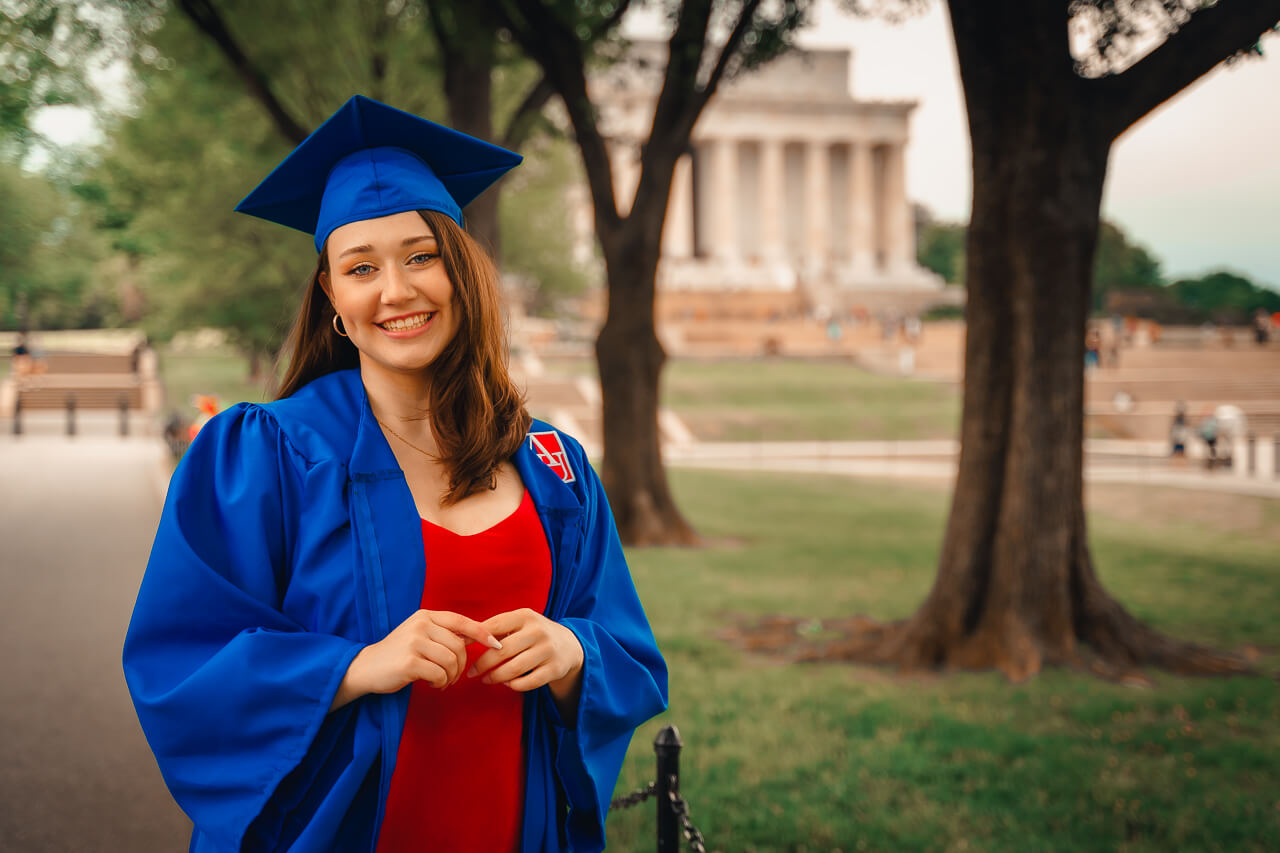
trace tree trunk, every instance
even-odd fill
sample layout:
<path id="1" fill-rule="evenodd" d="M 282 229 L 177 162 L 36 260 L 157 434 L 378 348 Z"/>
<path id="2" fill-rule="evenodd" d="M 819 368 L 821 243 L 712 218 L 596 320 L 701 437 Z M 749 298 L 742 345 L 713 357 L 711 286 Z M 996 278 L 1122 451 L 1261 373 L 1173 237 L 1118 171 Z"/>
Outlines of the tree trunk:
<path id="1" fill-rule="evenodd" d="M 262 351 L 256 346 L 250 346 L 247 353 L 248 367 L 246 381 L 253 383 L 261 383 L 263 376 L 262 369 L 263 355 Z"/>
<path id="2" fill-rule="evenodd" d="M 1102 190 L 1111 140 L 1109 127 L 1074 89 L 1083 82 L 1072 73 L 1060 14 L 1026 27 L 1043 39 L 1000 37 L 998 26 L 952 10 L 969 114 L 973 153 L 974 196 L 967 250 L 967 331 L 961 453 L 958 474 L 935 585 L 917 614 L 881 635 L 873 656 L 908 667 L 997 668 L 1018 681 L 1051 664 L 1087 665 L 1116 674 L 1149 663 L 1191 673 L 1244 669 L 1242 661 L 1168 639 L 1137 621 L 1106 593 L 1095 573 L 1088 545 L 1083 499 L 1083 355 Z M 983 69 L 966 75 L 965 59 L 984 52 Z M 1024 8 L 1013 15 L 1044 15 Z"/>
<path id="3" fill-rule="evenodd" d="M 442 50 L 444 86 L 450 127 L 485 141 L 494 141 L 492 117 L 492 78 L 497 40 L 496 24 L 464 3 L 452 10 L 456 17 L 452 24 L 436 20 L 435 31 Z M 500 253 L 498 206 L 502 180 L 485 191 L 468 205 L 465 212 L 468 233 L 497 260 Z"/>
<path id="4" fill-rule="evenodd" d="M 678 510 L 669 489 L 661 459 L 658 423 L 660 376 L 666 357 L 655 331 L 655 282 L 659 246 L 656 240 L 645 241 L 643 232 L 654 227 L 641 228 L 646 212 L 633 210 L 627 222 L 626 240 L 602 240 L 607 265 L 609 301 L 607 319 L 597 339 L 596 352 L 602 388 L 602 413 L 604 448 L 602 478 L 622 541 L 632 545 L 691 545 L 697 542 L 696 534 Z M 655 231 L 661 233 L 661 218 Z"/>
<path id="5" fill-rule="evenodd" d="M 882 625 L 861 617 L 826 622 L 835 639 L 806 642 L 796 630 L 800 620 L 775 617 L 740 634 L 747 647 L 807 659 L 839 659 L 895 664 L 904 668 L 998 668 L 1014 680 L 1026 679 L 1048 664 L 1084 665 L 1106 676 L 1145 679 L 1134 670 L 1147 664 L 1189 674 L 1252 672 L 1249 660 L 1166 637 L 1133 617 L 1105 591 L 1095 570 L 1088 545 L 1083 496 L 1083 355 L 1104 179 L 1111 143 L 1125 128 L 1271 26 L 1280 4 L 1217 4 L 1197 13 L 1185 29 L 1122 75 L 1090 80 L 1078 76 L 1068 47 L 1067 12 L 1060 3 L 1013 0 L 950 0 L 949 4 L 969 122 L 973 156 L 973 206 L 968 234 L 965 375 L 959 470 L 935 584 L 919 610 L 904 622 Z"/>

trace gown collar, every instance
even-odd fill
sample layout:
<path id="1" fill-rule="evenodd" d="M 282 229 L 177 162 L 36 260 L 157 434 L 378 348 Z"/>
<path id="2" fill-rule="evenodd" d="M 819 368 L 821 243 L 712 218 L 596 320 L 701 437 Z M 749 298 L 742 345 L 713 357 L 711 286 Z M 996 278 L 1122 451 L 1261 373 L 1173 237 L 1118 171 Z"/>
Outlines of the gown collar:
<path id="1" fill-rule="evenodd" d="M 349 471 L 353 478 L 371 480 L 403 476 L 398 462 L 371 409 L 358 369 L 352 369 L 343 375 L 343 382 L 354 383 L 359 411 Z M 533 447 L 531 438 L 527 436 L 511 459 L 516 467 L 535 504 L 541 508 L 559 510 L 580 510 L 583 505 L 569 484 L 537 455 Z M 529 433 L 552 431 L 552 427 L 540 421 L 534 421 Z M 576 471 L 576 476 L 581 477 L 586 472 Z"/>

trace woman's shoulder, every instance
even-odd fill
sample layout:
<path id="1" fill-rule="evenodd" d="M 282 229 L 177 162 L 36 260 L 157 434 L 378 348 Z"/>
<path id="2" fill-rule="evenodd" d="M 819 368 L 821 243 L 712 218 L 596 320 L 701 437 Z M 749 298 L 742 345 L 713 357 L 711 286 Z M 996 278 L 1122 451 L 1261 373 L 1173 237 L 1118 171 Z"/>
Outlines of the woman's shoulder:
<path id="1" fill-rule="evenodd" d="M 562 453 L 570 457 L 581 465 L 586 465 L 588 454 L 581 442 L 572 435 L 559 427 L 538 419 L 532 419 L 524 443 L 524 447 L 546 461 L 550 461 L 557 454 Z"/>
<path id="2" fill-rule="evenodd" d="M 256 435 L 265 441 L 283 440 L 289 449 L 308 465 L 332 459 L 344 461 L 350 457 L 363 405 L 363 393 L 357 370 L 334 372 L 316 379 L 288 397 L 265 403 L 239 403 L 206 424 L 206 428 L 219 420 L 221 429 L 235 428 L 249 435 Z"/>

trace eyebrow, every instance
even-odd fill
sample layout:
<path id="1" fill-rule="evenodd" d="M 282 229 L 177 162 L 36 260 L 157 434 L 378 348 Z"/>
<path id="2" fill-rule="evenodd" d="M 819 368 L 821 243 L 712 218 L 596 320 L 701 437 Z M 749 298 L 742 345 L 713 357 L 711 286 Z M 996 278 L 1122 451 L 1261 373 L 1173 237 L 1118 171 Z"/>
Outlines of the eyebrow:
<path id="1" fill-rule="evenodd" d="M 434 235 L 427 234 L 408 238 L 402 241 L 401 246 L 406 247 L 421 242 L 428 241 L 434 243 L 436 242 Z M 349 248 L 339 254 L 338 258 L 340 259 L 352 254 L 372 252 L 374 248 L 370 245 L 366 244 Z"/>

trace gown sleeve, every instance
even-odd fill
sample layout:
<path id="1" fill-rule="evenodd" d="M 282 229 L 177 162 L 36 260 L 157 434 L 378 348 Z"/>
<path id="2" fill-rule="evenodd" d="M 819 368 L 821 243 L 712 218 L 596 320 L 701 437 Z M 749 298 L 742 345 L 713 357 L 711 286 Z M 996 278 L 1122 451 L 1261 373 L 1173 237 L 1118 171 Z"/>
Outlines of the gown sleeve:
<path id="1" fill-rule="evenodd" d="M 603 850 L 605 845 L 604 820 L 634 729 L 668 707 L 667 670 L 630 576 L 610 507 L 599 478 L 579 450 L 579 470 L 584 472 L 587 498 L 582 552 L 567 611 L 561 622 L 575 633 L 585 651 L 581 688 L 575 721 L 561 719 L 548 692 L 546 704 L 560 736 L 555 765 L 570 807 L 567 829 L 572 851 Z"/>
<path id="2" fill-rule="evenodd" d="M 311 632 L 280 611 L 291 570 L 289 552 L 298 515 L 304 465 L 268 412 L 244 404 L 214 417 L 202 428 L 174 474 L 123 649 L 124 672 L 140 722 L 171 793 L 201 833 L 221 849 L 275 848 L 277 836 L 280 804 L 270 802 L 289 775 L 290 798 L 300 783 L 297 768 L 318 762 L 307 752 L 325 748 L 349 714 L 327 711 L 350 662 L 363 645 L 343 637 Z"/>

